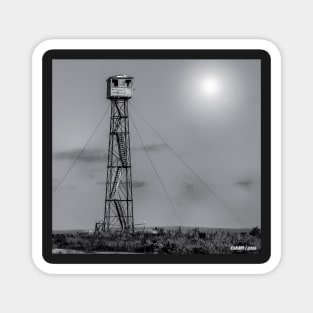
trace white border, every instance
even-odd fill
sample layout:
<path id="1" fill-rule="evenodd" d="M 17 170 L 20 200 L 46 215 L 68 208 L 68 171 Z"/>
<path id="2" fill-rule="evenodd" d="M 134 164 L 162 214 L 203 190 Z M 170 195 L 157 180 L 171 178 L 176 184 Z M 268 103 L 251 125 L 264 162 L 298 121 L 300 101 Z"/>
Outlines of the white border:
<path id="1" fill-rule="evenodd" d="M 212 39 L 100 39 L 96 40 L 90 39 L 56 39 L 42 42 L 35 48 L 32 58 L 32 189 L 32 255 L 35 265 L 43 272 L 53 274 L 261 274 L 270 272 L 279 264 L 281 256 L 281 59 L 280 52 L 274 44 L 266 40 L 244 39 Z M 52 49 L 261 49 L 267 51 L 271 57 L 271 126 L 271 154 L 272 181 L 271 188 L 271 258 L 265 263 L 259 264 L 138 264 L 51 264 L 46 262 L 42 256 L 42 121 L 42 57 L 46 51 Z"/>

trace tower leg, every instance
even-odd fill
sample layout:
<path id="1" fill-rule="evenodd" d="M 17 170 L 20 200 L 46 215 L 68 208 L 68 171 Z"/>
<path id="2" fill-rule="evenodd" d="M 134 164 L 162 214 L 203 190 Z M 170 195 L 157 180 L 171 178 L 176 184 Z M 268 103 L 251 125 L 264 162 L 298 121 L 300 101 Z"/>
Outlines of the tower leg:
<path id="1" fill-rule="evenodd" d="M 106 192 L 105 202 L 104 219 L 101 226 L 96 224 L 95 231 L 98 232 L 109 232 L 116 229 L 125 232 L 134 232 L 134 226 L 133 205 L 132 186 L 131 164 L 130 143 L 128 109 L 128 98 L 115 98 L 111 100 L 111 112 L 110 123 L 109 144 L 107 164 L 107 169 Z"/>

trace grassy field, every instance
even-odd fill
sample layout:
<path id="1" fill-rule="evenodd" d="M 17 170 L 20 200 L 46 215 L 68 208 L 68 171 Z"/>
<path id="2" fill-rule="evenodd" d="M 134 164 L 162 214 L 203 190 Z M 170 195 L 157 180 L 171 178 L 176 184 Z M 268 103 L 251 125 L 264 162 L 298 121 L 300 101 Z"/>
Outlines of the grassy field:
<path id="1" fill-rule="evenodd" d="M 203 229 L 179 228 L 174 229 L 158 228 L 142 230 L 127 234 L 119 232 L 114 232 L 107 234 L 96 234 L 92 232 L 82 231 L 54 232 L 52 235 L 53 253 L 137 253 L 160 254 L 220 254 L 243 253 L 259 253 L 261 246 L 261 230 L 257 228 L 247 230 Z"/>

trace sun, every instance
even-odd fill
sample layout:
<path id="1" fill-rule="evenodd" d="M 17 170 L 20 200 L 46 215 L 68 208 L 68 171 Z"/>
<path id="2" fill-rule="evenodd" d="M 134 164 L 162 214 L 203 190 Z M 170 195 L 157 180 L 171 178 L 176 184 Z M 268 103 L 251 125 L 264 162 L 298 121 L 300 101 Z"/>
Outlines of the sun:
<path id="1" fill-rule="evenodd" d="M 213 97 L 220 95 L 221 91 L 221 84 L 220 80 L 216 77 L 212 76 L 210 76 L 202 78 L 200 85 L 201 91 L 204 96 Z"/>

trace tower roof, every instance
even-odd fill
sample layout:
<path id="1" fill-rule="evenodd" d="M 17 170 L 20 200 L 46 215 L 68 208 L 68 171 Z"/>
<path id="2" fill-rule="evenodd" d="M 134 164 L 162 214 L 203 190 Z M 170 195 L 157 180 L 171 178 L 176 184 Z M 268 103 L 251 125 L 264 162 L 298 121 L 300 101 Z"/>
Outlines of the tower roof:
<path id="1" fill-rule="evenodd" d="M 131 76 L 129 76 L 125 74 L 116 74 L 118 75 L 114 75 L 108 78 L 107 80 L 114 79 L 133 79 L 133 77 Z"/>

